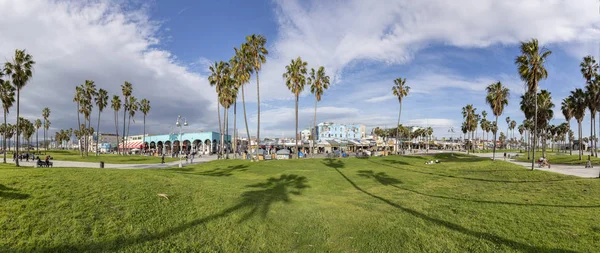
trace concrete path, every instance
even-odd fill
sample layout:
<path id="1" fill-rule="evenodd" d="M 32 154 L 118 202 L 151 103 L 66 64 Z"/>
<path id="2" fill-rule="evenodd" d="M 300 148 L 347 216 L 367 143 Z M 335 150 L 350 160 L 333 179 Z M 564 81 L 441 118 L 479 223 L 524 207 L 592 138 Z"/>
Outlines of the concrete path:
<path id="1" fill-rule="evenodd" d="M 113 169 L 151 169 L 168 168 L 178 166 L 179 160 L 174 162 L 170 162 L 163 164 L 158 163 L 152 164 L 110 164 L 106 163 L 104 168 Z M 82 168 L 100 168 L 100 164 L 97 162 L 89 162 L 67 161 L 53 160 L 53 167 Z M 217 155 L 212 155 L 208 156 L 203 156 L 200 158 L 194 158 L 193 164 L 203 163 L 205 162 L 212 161 L 217 159 Z M 27 162 L 23 160 L 18 163 L 22 166 L 33 167 L 36 165 L 36 161 L 31 161 Z M 189 165 L 193 163 L 186 163 L 184 159 L 182 161 L 183 166 Z M 14 163 L 12 160 L 7 160 L 7 162 Z"/>
<path id="2" fill-rule="evenodd" d="M 583 165 L 570 165 L 552 164 L 550 169 L 546 167 L 540 168 L 536 164 L 534 167 L 535 170 L 539 170 L 552 172 L 581 177 L 588 178 L 598 178 L 600 173 L 600 166 L 596 166 L 593 168 L 587 168 Z M 531 162 L 525 162 L 517 161 L 513 159 L 507 159 L 507 161 L 512 163 L 526 167 L 531 168 Z M 483 157 L 492 158 L 492 153 L 475 153 L 476 156 Z M 503 160 L 504 153 L 496 153 L 496 160 Z M 509 153 L 511 157 L 515 157 L 516 153 Z"/>

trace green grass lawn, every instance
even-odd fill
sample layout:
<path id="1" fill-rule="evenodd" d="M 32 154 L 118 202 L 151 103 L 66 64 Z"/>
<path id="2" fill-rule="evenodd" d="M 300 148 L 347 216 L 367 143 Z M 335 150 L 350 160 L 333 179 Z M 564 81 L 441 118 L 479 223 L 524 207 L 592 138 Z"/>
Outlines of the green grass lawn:
<path id="1" fill-rule="evenodd" d="M 46 154 L 52 156 L 54 160 L 69 161 L 92 162 L 98 162 L 103 161 L 110 164 L 147 164 L 158 163 L 161 161 L 161 157 L 146 156 L 136 155 L 126 155 L 126 156 L 114 154 L 100 154 L 97 156 L 93 153 L 90 152 L 88 157 L 81 156 L 78 151 L 70 150 L 49 150 Z M 178 161 L 178 158 L 165 157 L 165 162 Z M 45 157 L 44 155 L 40 155 L 40 157 Z M 11 160 L 12 158 L 12 154 L 10 154 Z M 44 154 L 42 150 L 41 154 Z"/>
<path id="2" fill-rule="evenodd" d="M 400 156 L 360 159 L 311 159 L 252 163 L 244 161 L 217 161 L 188 167 L 156 170 L 58 169 L 0 167 L 0 251 L 13 252 L 43 251 L 47 252 L 92 251 L 152 252 L 161 251 L 184 252 L 200 251 L 237 252 L 408 252 L 591 252 L 600 247 L 600 181 L 540 171 L 530 171 L 523 167 L 505 162 L 460 155 L 440 155 L 434 157 Z M 441 159 L 441 164 L 423 165 L 429 159 Z M 169 200 L 159 197 L 159 193 L 169 194 Z"/>
<path id="3" fill-rule="evenodd" d="M 551 164 L 565 164 L 586 165 L 588 156 L 586 151 L 582 157 L 582 160 L 580 160 L 576 150 L 573 155 L 569 155 L 569 153 L 565 153 L 547 152 L 546 156 Z M 519 154 L 521 155 L 515 159 L 519 161 L 531 162 L 531 159 L 527 160 L 527 152 Z M 600 159 L 592 156 L 591 160 L 593 164 L 600 164 Z M 536 155 L 535 160 L 537 160 L 542 155 L 541 151 L 536 151 Z"/>

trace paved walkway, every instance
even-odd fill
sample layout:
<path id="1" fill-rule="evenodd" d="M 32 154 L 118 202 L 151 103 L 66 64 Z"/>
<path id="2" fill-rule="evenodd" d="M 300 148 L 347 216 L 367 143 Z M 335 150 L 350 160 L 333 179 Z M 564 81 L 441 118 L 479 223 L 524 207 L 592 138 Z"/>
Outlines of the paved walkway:
<path id="1" fill-rule="evenodd" d="M 570 165 L 552 164 L 550 169 L 546 167 L 540 168 L 536 164 L 534 167 L 535 170 L 539 170 L 552 172 L 581 177 L 588 178 L 598 178 L 600 173 L 600 166 L 596 166 L 593 168 L 587 168 L 583 165 Z M 531 168 L 531 162 L 525 162 L 517 161 L 513 159 L 507 159 L 509 162 L 526 167 Z M 492 153 L 476 153 L 472 154 L 480 157 L 485 157 L 492 158 Z M 496 153 L 496 159 L 503 160 L 503 153 Z M 516 153 L 509 153 L 511 157 L 515 157 Z"/>
<path id="2" fill-rule="evenodd" d="M 179 160 L 174 162 L 170 162 L 163 164 L 158 163 L 152 164 L 112 164 L 106 163 L 104 168 L 113 169 L 151 169 L 168 168 L 178 166 Z M 100 168 L 99 162 L 89 162 L 67 161 L 53 160 L 53 167 L 81 168 Z M 193 164 L 197 164 L 215 160 L 217 159 L 217 155 L 211 155 L 209 156 L 203 156 L 200 158 L 194 158 Z M 35 161 L 31 161 L 27 162 L 23 160 L 18 163 L 22 166 L 34 167 L 36 163 Z M 186 163 L 184 159 L 182 162 L 184 167 L 193 163 Z M 7 159 L 7 162 L 14 163 L 11 159 Z"/>

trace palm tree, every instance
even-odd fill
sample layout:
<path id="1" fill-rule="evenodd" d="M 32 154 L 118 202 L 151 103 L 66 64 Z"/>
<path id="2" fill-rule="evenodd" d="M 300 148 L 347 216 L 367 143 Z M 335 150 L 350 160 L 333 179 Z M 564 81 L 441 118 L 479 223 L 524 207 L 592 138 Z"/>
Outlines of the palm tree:
<path id="1" fill-rule="evenodd" d="M 573 116 L 578 123 L 578 128 L 579 134 L 578 132 L 579 146 L 579 160 L 582 160 L 582 122 L 584 118 L 585 114 L 586 107 L 585 94 L 583 90 L 578 87 L 575 91 L 571 91 L 571 95 L 569 98 L 571 101 L 573 108 Z"/>
<path id="2" fill-rule="evenodd" d="M 469 104 L 462 108 L 462 113 L 463 117 L 465 120 L 465 126 L 467 133 L 473 131 L 474 129 L 474 124 L 476 120 L 476 118 L 475 114 L 476 108 L 474 108 L 472 104 Z M 473 151 L 473 142 L 472 135 L 471 135 L 469 143 L 471 151 L 472 149 Z M 469 149 L 467 149 L 468 154 L 469 153 Z M 469 138 L 468 135 L 467 138 Z"/>
<path id="3" fill-rule="evenodd" d="M 136 112 L 139 108 L 139 103 L 137 102 L 137 98 L 133 96 L 129 96 L 129 101 L 127 102 L 128 112 L 129 114 L 127 128 L 126 137 L 129 137 L 129 130 L 132 117 L 133 119 L 134 117 Z M 134 121 L 135 124 L 135 118 L 133 121 Z"/>
<path id="4" fill-rule="evenodd" d="M 250 76 L 253 70 L 252 66 L 248 59 L 249 58 L 248 49 L 248 43 L 243 43 L 240 47 L 240 49 L 234 47 L 235 54 L 230 61 L 230 69 L 235 80 L 236 84 L 236 88 L 241 88 L 242 98 L 242 102 L 244 114 L 244 118 L 246 131 L 247 135 L 247 140 L 250 141 L 250 137 L 247 119 L 246 113 L 245 100 L 245 95 L 244 88 L 245 84 L 250 81 Z M 234 107 L 234 134 L 237 134 L 236 127 L 236 122 L 235 122 L 237 118 L 236 113 L 236 106 L 237 102 L 235 102 Z M 237 137 L 233 139 L 237 141 Z"/>
<path id="5" fill-rule="evenodd" d="M 585 56 L 580 64 L 580 70 L 582 74 L 586 81 L 586 100 L 588 108 L 590 111 L 591 120 L 590 123 L 591 127 L 590 132 L 590 136 L 594 136 L 595 126 L 595 119 L 597 103 L 600 95 L 600 91 L 599 84 L 594 80 L 597 74 L 599 66 L 593 56 L 587 55 L 589 56 Z M 595 150 L 595 146 L 593 143 L 594 138 L 590 138 L 593 147 L 592 152 Z"/>
<path id="6" fill-rule="evenodd" d="M 81 102 L 83 99 L 83 94 L 84 92 L 83 87 L 79 86 L 76 86 L 76 91 L 73 100 L 73 102 L 76 102 L 77 106 L 77 111 L 78 127 L 79 129 L 78 133 L 80 133 L 82 132 L 80 119 L 80 112 Z M 80 156 L 81 155 L 83 155 L 81 147 L 81 145 L 79 145 Z M 44 133 L 44 142 L 46 142 L 46 133 Z M 78 137 L 77 140 L 80 140 Z"/>
<path id="7" fill-rule="evenodd" d="M 116 131 L 117 143 L 116 142 L 117 148 L 117 154 L 119 154 L 119 141 L 118 122 L 118 114 L 121 108 L 121 101 L 119 96 L 117 95 L 113 95 L 113 97 L 111 101 L 111 107 L 114 111 L 114 118 Z"/>
<path id="8" fill-rule="evenodd" d="M 43 126 L 46 132 L 47 134 L 48 132 L 48 130 L 51 125 L 51 122 L 48 120 L 47 120 L 44 122 L 44 126 Z M 48 148 L 48 144 L 46 144 L 46 151 Z"/>
<path id="9" fill-rule="evenodd" d="M 570 131 L 570 121 L 573 116 L 573 112 L 574 108 L 573 104 L 572 97 L 568 97 L 564 99 L 563 100 L 561 104 L 561 110 L 564 117 L 567 122 L 567 132 Z M 572 154 L 572 140 L 573 139 L 569 138 L 569 150 L 571 156 Z"/>
<path id="10" fill-rule="evenodd" d="M 126 123 L 125 118 L 129 111 L 130 110 L 129 105 L 129 98 L 132 94 L 133 90 L 132 84 L 126 81 L 121 86 L 121 88 L 123 96 L 123 111 L 124 109 L 123 118 L 123 132 L 122 130 L 123 136 L 123 141 L 122 143 L 123 147 L 123 151 L 124 151 L 126 143 L 125 125 Z M 126 151 L 121 154 L 126 155 Z"/>
<path id="11" fill-rule="evenodd" d="M 142 145 L 145 145 L 145 133 L 146 133 L 145 129 L 146 117 L 151 108 L 150 103 L 150 101 L 144 98 L 144 99 L 141 100 L 140 105 L 140 110 L 143 114 L 143 138 Z"/>
<path id="12" fill-rule="evenodd" d="M 506 120 L 505 118 L 507 125 L 507 130 L 506 135 L 507 139 L 509 137 L 509 133 L 508 132 L 510 129 L 510 124 L 511 120 L 510 117 L 506 117 Z"/>
<path id="13" fill-rule="evenodd" d="M 97 95 L 96 85 L 95 87 L 94 81 L 90 80 L 86 80 L 84 86 L 85 102 L 85 106 L 82 108 L 85 120 L 86 128 L 91 128 L 91 115 L 93 107 L 93 100 Z M 85 152 L 87 157 L 88 155 L 90 145 L 89 143 L 90 135 L 93 135 L 93 132 L 87 130 L 85 140 Z"/>
<path id="14" fill-rule="evenodd" d="M 426 131 L 427 138 L 428 136 L 427 146 L 427 150 L 429 150 L 429 145 L 431 141 L 431 137 L 433 133 L 433 128 L 431 127 L 427 127 L 425 133 Z"/>
<path id="15" fill-rule="evenodd" d="M 520 78 L 525 81 L 529 91 L 533 94 L 536 101 L 534 102 L 535 108 L 534 118 L 537 119 L 538 104 L 537 101 L 537 95 L 538 84 L 540 80 L 547 78 L 548 74 L 544 64 L 547 58 L 551 53 L 551 51 L 544 48 L 540 48 L 537 39 L 533 39 L 530 41 L 522 42 L 520 47 L 521 55 L 516 58 L 515 60 Z M 537 120 L 534 120 L 533 143 L 533 157 L 535 157 L 535 147 L 537 140 L 536 136 L 537 134 Z M 534 169 L 534 159 L 532 159 L 531 169 Z"/>
<path id="16" fill-rule="evenodd" d="M 483 118 L 480 123 L 480 125 L 482 130 L 482 136 L 484 140 L 485 138 L 484 143 L 484 150 L 485 148 L 485 142 L 486 138 L 483 136 L 484 134 L 485 129 L 486 129 L 484 125 L 485 122 L 487 122 L 487 118 L 486 118 L 488 114 L 487 113 L 484 109 L 481 114 Z"/>
<path id="17" fill-rule="evenodd" d="M 44 124 L 49 118 L 50 114 L 50 109 L 47 107 L 42 110 L 42 116 L 44 120 Z M 46 137 L 47 130 L 45 127 L 44 130 L 43 134 L 45 151 L 44 154 L 47 154 L 47 151 L 46 151 L 48 147 L 47 148 Z"/>
<path id="18" fill-rule="evenodd" d="M 15 55 L 11 62 L 6 62 L 4 70 L 5 74 L 10 76 L 12 83 L 15 88 L 17 92 L 17 97 L 16 101 L 17 105 L 17 119 L 16 124 L 19 125 L 20 107 L 20 92 L 23 87 L 25 87 L 28 82 L 31 78 L 33 74 L 33 66 L 35 65 L 35 61 L 33 61 L 33 57 L 24 50 L 19 50 L 15 50 Z M 17 137 L 16 144 L 19 148 L 19 141 Z M 17 128 L 16 136 L 19 136 L 19 129 Z M 18 160 L 15 161 L 17 168 L 19 165 Z M 18 158 L 18 147 L 15 154 Z"/>
<path id="19" fill-rule="evenodd" d="M 498 117 L 502 115 L 505 106 L 508 105 L 508 99 L 510 95 L 509 89 L 503 86 L 501 82 L 498 82 L 491 84 L 486 88 L 487 94 L 486 99 L 486 103 L 489 104 L 493 113 L 497 117 L 492 127 L 494 135 L 493 158 L 495 160 L 496 141 L 496 137 L 498 121 Z"/>
<path id="20" fill-rule="evenodd" d="M 96 145 L 96 156 L 100 155 L 99 154 L 99 150 L 100 128 L 100 119 L 101 113 L 106 107 L 108 103 L 109 96 L 107 91 L 101 88 L 98 91 L 95 98 L 96 105 L 98 108 L 98 117 Z"/>
<path id="21" fill-rule="evenodd" d="M 297 139 L 298 131 L 298 114 L 299 94 L 303 91 L 306 84 L 307 78 L 307 63 L 303 61 L 299 56 L 296 60 L 292 59 L 290 64 L 286 66 L 286 71 L 283 75 L 283 77 L 289 90 L 295 95 L 295 135 L 294 133 L 296 158 L 298 159 L 299 152 L 298 145 L 298 137 Z"/>
<path id="22" fill-rule="evenodd" d="M 398 78 L 394 80 L 394 84 L 395 84 L 392 88 L 393 95 L 398 98 L 399 104 L 399 112 L 398 121 L 397 125 L 400 125 L 401 112 L 402 108 L 402 102 L 403 98 L 407 96 L 409 94 L 410 88 L 410 87 L 406 85 L 406 78 Z M 398 141 L 396 141 L 396 151 L 398 151 Z"/>
<path id="23" fill-rule="evenodd" d="M 320 66 L 316 72 L 315 69 L 311 68 L 310 75 L 308 79 L 308 84 L 310 85 L 311 93 L 315 95 L 315 105 L 313 123 L 313 132 L 311 133 L 311 137 L 313 142 L 313 146 L 316 139 L 317 130 L 316 132 L 317 120 L 317 103 L 320 101 L 325 90 L 329 89 L 330 80 L 329 76 L 326 75 L 324 67 Z M 310 153 L 314 155 L 314 148 L 312 148 Z"/>
<path id="24" fill-rule="evenodd" d="M 512 120 L 510 123 L 510 128 L 512 132 L 512 139 L 516 138 L 514 136 L 514 129 L 516 128 L 517 124 L 515 120 Z"/>
<path id="25" fill-rule="evenodd" d="M 211 74 L 208 78 L 209 82 L 211 86 L 215 86 L 217 95 L 217 108 L 219 124 L 221 140 L 222 145 L 223 140 L 223 136 L 224 130 L 221 124 L 220 101 L 220 94 L 222 87 L 225 83 L 225 79 L 229 77 L 228 68 L 228 64 L 222 61 L 216 62 L 211 66 L 209 68 Z M 221 154 L 222 147 L 220 144 L 221 150 L 219 151 Z"/>
<path id="26" fill-rule="evenodd" d="M 549 128 L 549 122 L 554 116 L 553 111 L 554 105 L 551 99 L 551 93 L 546 90 L 540 90 L 540 92 L 537 99 L 538 103 L 538 120 L 537 124 L 542 133 L 544 138 L 542 144 L 542 156 L 545 157 L 546 153 L 547 133 Z"/>
<path id="27" fill-rule="evenodd" d="M 10 109 L 15 101 L 15 87 L 11 85 L 11 84 L 8 80 L 4 81 L 5 80 L 0 79 L 0 100 L 2 104 L 4 115 L 4 124 L 5 128 L 3 132 L 3 145 L 4 155 L 3 162 L 6 163 L 6 146 L 7 148 L 6 139 L 9 138 L 8 135 L 10 129 L 7 123 L 7 115 Z"/>
<path id="28" fill-rule="evenodd" d="M 229 146 L 224 144 L 228 141 L 224 137 L 226 134 L 228 137 L 228 131 L 229 127 L 228 120 L 228 115 L 229 109 L 234 102 L 237 98 L 238 91 L 236 85 L 236 81 L 232 78 L 229 75 L 227 79 L 222 80 L 221 89 L 219 93 L 219 99 L 220 103 L 224 108 L 224 124 L 223 128 L 225 131 L 223 135 L 221 135 L 221 156 L 229 159 Z"/>
<path id="29" fill-rule="evenodd" d="M 260 140 L 260 105 L 259 72 L 261 68 L 262 64 L 266 63 L 266 55 L 268 55 L 268 51 L 265 47 L 266 42 L 267 42 L 266 38 L 261 35 L 254 35 L 247 36 L 246 39 L 248 46 L 248 61 L 253 68 L 256 75 L 257 87 L 257 142 L 256 155 L 258 158 L 258 144 Z"/>
<path id="30" fill-rule="evenodd" d="M 36 119 L 35 123 L 34 127 L 35 125 L 36 133 L 36 152 L 40 153 L 39 152 L 38 138 L 39 134 L 39 129 L 42 125 L 42 123 L 40 119 Z"/>

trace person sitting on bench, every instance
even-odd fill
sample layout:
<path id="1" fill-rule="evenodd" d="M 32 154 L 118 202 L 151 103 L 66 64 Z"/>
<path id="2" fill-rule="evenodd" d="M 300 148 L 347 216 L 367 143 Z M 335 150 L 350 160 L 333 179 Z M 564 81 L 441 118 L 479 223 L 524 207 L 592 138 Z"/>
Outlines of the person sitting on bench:
<path id="1" fill-rule="evenodd" d="M 52 167 L 53 163 L 49 161 L 49 157 L 50 156 L 46 157 L 45 163 L 46 167 Z"/>

